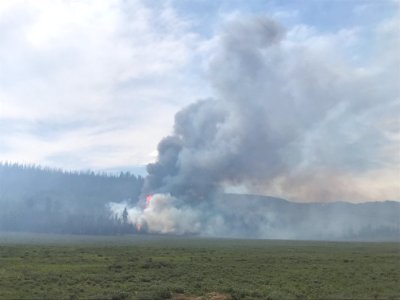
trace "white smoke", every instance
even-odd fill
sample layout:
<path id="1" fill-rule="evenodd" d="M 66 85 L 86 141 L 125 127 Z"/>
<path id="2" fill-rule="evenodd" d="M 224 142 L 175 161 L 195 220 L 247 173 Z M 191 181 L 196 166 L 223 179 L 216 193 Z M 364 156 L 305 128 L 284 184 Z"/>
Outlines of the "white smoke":
<path id="1" fill-rule="evenodd" d="M 110 208 L 114 216 L 122 220 L 125 207 L 127 210 L 129 223 L 134 224 L 139 232 L 186 235 L 187 234 L 208 237 L 233 237 L 256 238 L 285 239 L 346 239 L 359 238 L 398 239 L 400 231 L 398 216 L 400 212 L 400 203 L 394 202 L 354 204 L 340 202 L 324 204 L 320 203 L 306 204 L 293 203 L 280 199 L 258 196 L 223 194 L 219 195 L 210 201 L 205 201 L 196 205 L 190 205 L 169 195 L 163 194 L 154 194 L 144 207 L 131 207 L 126 203 L 110 203 Z"/>
<path id="2" fill-rule="evenodd" d="M 110 208 L 114 216 L 121 217 L 124 209 L 127 208 L 128 217 L 128 221 L 136 226 L 139 231 L 143 229 L 150 233 L 177 234 L 195 234 L 201 232 L 202 228 L 200 211 L 188 206 L 187 206 L 176 198 L 166 194 L 154 194 L 146 203 L 144 207 L 129 207 L 127 203 L 111 203 Z"/>
<path id="3" fill-rule="evenodd" d="M 218 39 L 218 44 L 210 62 L 210 79 L 218 98 L 199 101 L 181 110 L 175 117 L 174 134 L 160 141 L 157 161 L 149 166 L 143 194 L 154 194 L 146 205 L 143 198 L 137 206 L 128 209 L 129 220 L 149 232 L 232 236 L 233 235 L 263 237 L 293 237 L 292 229 L 284 228 L 290 220 L 284 220 L 258 202 L 232 203 L 232 207 L 218 203 L 218 195 L 224 185 L 244 184 L 249 191 L 259 190 L 281 196 L 289 195 L 296 199 L 296 193 L 307 200 L 365 200 L 369 191 L 362 188 L 362 184 L 352 187 L 338 178 L 354 178 L 367 174 L 391 171 L 399 158 L 393 151 L 398 143 L 385 124 L 394 117 L 393 111 L 399 106 L 399 84 L 391 77 L 399 71 L 385 60 L 384 68 L 361 69 L 348 64 L 332 52 L 313 49 L 303 42 L 296 43 L 286 37 L 282 27 L 270 19 L 257 17 L 238 19 L 228 24 Z M 381 186 L 382 196 L 400 197 L 398 188 L 393 188 L 394 180 L 390 187 Z M 307 221 L 302 231 L 311 233 L 314 229 Z M 341 232 L 333 222 L 328 228 L 331 232 Z M 348 223 L 352 230 L 359 230 L 358 224 Z M 121 209 L 118 205 L 112 205 L 114 213 Z M 375 62 L 383 61 L 378 57 Z"/>

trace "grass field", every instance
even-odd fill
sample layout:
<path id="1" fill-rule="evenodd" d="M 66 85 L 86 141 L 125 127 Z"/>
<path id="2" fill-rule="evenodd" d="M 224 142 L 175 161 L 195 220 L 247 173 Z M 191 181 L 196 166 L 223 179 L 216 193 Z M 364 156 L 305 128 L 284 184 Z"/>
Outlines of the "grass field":
<path id="1" fill-rule="evenodd" d="M 167 237 L 139 236 L 101 237 L 79 237 L 36 235 L 4 235 L 0 236 L 0 299 L 40 299 L 44 298 L 59 299 L 167 299 L 172 297 L 176 299 L 192 299 L 196 296 L 218 299 L 351 299 L 400 299 L 400 245 L 396 243 L 360 243 L 251 240 L 198 239 Z"/>

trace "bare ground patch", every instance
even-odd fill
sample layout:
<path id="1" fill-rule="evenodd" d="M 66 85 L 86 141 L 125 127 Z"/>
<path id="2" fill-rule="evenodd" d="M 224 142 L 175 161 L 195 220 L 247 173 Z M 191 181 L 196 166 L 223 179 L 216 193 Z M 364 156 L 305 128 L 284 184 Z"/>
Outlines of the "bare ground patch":
<path id="1" fill-rule="evenodd" d="M 230 300 L 231 298 L 227 295 L 219 293 L 213 292 L 214 293 L 210 293 L 204 296 L 192 296 L 181 294 L 177 294 L 173 295 L 172 299 L 175 300 Z"/>

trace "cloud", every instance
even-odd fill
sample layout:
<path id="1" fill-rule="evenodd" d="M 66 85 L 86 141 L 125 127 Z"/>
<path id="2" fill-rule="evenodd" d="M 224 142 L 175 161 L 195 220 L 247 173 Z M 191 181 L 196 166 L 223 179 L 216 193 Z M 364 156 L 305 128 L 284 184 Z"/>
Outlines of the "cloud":
<path id="1" fill-rule="evenodd" d="M 123 152 L 136 151 L 140 154 L 133 159 L 127 159 L 127 155 L 122 155 L 118 164 L 146 163 L 142 156 L 154 150 L 158 140 L 167 133 L 172 124 L 170 116 L 183 104 L 193 100 L 193 91 L 197 95 L 208 92 L 202 86 L 202 80 L 199 74 L 189 75 L 189 67 L 197 55 L 196 48 L 200 41 L 197 35 L 189 31 L 189 24 L 177 16 L 172 8 L 167 5 L 156 8 L 146 6 L 142 1 L 56 1 L 8 1 L 0 6 L 0 41 L 2 45 L 0 52 L 0 113 L 2 142 L 5 146 L 0 149 L 0 159 L 37 162 L 62 167 L 86 168 L 90 167 L 101 168 L 110 166 L 101 160 L 96 163 L 84 164 L 91 151 L 81 151 L 81 142 L 94 149 L 99 146 L 124 148 Z M 75 128 L 61 127 L 54 131 L 53 147 L 44 132 L 39 131 L 40 127 L 46 131 L 61 123 L 84 124 Z M 64 165 L 62 161 L 52 161 L 51 157 L 55 157 L 71 152 L 71 162 L 76 159 L 82 163 Z M 23 123 L 26 130 L 13 128 L 15 123 Z M 109 131 L 109 135 L 98 133 L 94 131 Z M 46 124 L 47 129 L 37 124 Z M 116 150 L 115 155 L 122 152 Z"/>
<path id="2" fill-rule="evenodd" d="M 306 24 L 299 23 L 311 8 L 322 9 L 319 5 L 269 7 L 272 13 L 291 19 L 289 28 L 263 17 L 241 12 L 241 7 L 219 11 L 215 5 L 213 14 L 223 17 L 230 25 L 215 21 L 206 37 L 193 30 L 203 23 L 198 19 L 192 19 L 169 4 L 148 5 L 141 1 L 59 1 L 9 1 L 1 3 L 0 52 L 0 160 L 35 162 L 58 167 L 77 168 L 111 169 L 119 166 L 145 164 L 161 138 L 169 134 L 175 136 L 161 142 L 160 147 L 169 145 L 178 152 L 166 151 L 165 160 L 175 156 L 179 168 L 171 173 L 159 166 L 150 167 L 168 173 L 154 179 L 159 192 L 173 192 L 169 188 L 180 189 L 189 182 L 200 190 L 206 186 L 245 185 L 248 191 L 261 191 L 297 199 L 302 198 L 317 199 L 321 193 L 319 189 L 311 191 L 316 176 L 321 172 L 320 184 L 332 178 L 332 182 L 342 182 L 341 178 L 365 178 L 365 187 L 369 184 L 372 174 L 382 174 L 388 188 L 381 197 L 396 197 L 394 176 L 398 163 L 398 75 L 399 55 L 398 18 L 394 17 L 374 22 L 367 26 L 361 24 L 330 30 L 314 21 Z M 357 197 L 348 191 L 342 194 L 345 198 L 370 199 L 367 188 Z M 189 103 L 194 103 L 177 114 L 174 126 L 171 115 Z M 303 193 L 285 190 L 284 186 L 297 186 Z M 331 190 L 340 190 L 337 183 Z"/>

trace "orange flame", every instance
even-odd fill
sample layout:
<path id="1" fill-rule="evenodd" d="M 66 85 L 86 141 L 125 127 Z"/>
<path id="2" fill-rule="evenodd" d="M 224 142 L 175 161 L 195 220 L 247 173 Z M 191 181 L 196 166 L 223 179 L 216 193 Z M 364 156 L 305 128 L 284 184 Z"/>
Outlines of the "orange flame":
<path id="1" fill-rule="evenodd" d="M 146 196 L 146 203 L 148 206 L 151 200 L 152 196 L 152 194 L 151 196 L 150 194 Z"/>

